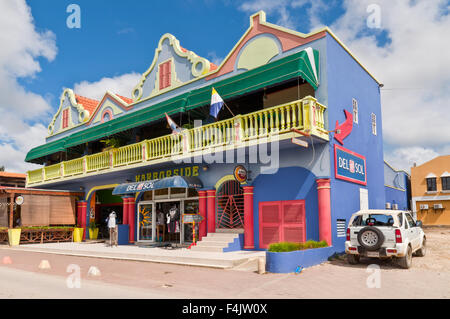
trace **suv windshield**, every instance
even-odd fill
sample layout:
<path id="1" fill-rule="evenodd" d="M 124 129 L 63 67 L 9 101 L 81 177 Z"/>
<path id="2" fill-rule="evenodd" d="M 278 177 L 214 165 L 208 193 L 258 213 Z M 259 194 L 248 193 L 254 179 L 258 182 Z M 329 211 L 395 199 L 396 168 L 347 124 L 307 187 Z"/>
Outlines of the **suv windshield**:
<path id="1" fill-rule="evenodd" d="M 378 214 L 364 214 L 362 215 L 358 215 L 354 220 L 352 224 L 354 226 L 368 226 L 369 224 L 372 226 L 393 226 L 394 222 L 394 218 L 392 215 Z"/>

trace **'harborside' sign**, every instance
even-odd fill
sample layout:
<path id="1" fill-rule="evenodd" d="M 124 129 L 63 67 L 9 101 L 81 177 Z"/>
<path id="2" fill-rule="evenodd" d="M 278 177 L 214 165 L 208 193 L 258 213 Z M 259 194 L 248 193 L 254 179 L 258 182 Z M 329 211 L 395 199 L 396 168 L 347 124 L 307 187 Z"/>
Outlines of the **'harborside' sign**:
<path id="1" fill-rule="evenodd" d="M 336 178 L 359 184 L 365 185 L 367 184 L 366 165 L 366 161 L 365 157 L 335 144 L 334 146 L 335 154 L 335 176 Z"/>

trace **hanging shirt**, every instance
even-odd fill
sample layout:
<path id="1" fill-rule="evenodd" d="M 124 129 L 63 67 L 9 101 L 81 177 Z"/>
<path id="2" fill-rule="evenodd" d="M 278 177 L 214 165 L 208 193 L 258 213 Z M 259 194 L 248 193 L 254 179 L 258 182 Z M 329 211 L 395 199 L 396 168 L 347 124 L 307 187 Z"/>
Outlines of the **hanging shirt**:
<path id="1" fill-rule="evenodd" d="M 116 214 L 114 211 L 110 213 L 108 219 L 108 226 L 109 228 L 113 228 L 116 227 Z"/>

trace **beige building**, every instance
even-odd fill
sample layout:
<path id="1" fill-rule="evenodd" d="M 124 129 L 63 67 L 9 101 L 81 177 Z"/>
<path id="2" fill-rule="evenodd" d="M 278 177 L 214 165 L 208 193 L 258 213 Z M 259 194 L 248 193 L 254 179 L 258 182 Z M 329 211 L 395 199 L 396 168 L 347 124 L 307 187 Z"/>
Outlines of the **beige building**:
<path id="1" fill-rule="evenodd" d="M 419 166 L 411 167 L 412 208 L 418 219 L 422 221 L 424 225 L 450 225 L 450 155 L 437 157 Z"/>

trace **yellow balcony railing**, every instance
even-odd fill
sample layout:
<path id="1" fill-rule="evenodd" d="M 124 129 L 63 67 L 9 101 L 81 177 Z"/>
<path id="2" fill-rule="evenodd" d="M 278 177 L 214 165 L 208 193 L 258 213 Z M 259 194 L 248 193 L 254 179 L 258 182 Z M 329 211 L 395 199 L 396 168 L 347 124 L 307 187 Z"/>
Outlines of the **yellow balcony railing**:
<path id="1" fill-rule="evenodd" d="M 54 179 L 89 173 L 101 170 L 130 165 L 150 161 L 163 160 L 172 156 L 192 156 L 195 152 L 204 151 L 222 146 L 231 147 L 243 146 L 246 142 L 276 135 L 288 138 L 293 129 L 299 130 L 327 141 L 329 137 L 325 125 L 325 106 L 317 102 L 315 98 L 309 96 L 300 100 L 260 110 L 247 114 L 183 131 L 181 134 L 172 134 L 96 154 L 90 155 L 80 158 L 28 172 L 28 184 L 35 184 Z"/>
<path id="2" fill-rule="evenodd" d="M 31 171 L 28 171 L 28 183 L 30 184 L 40 182 L 43 180 L 43 168 Z"/>
<path id="3" fill-rule="evenodd" d="M 84 172 L 83 165 L 83 158 L 80 158 L 72 160 L 65 162 L 63 162 L 63 168 L 64 176 L 70 176 L 74 175 L 81 174 Z"/>
<path id="4" fill-rule="evenodd" d="M 101 170 L 110 168 L 110 152 L 108 151 L 109 152 L 104 152 L 88 156 L 86 156 L 86 171 L 89 172 Z"/>
<path id="5" fill-rule="evenodd" d="M 145 141 L 146 150 L 147 154 L 147 160 L 152 160 L 165 157 L 174 156 L 180 154 L 182 154 L 183 150 L 183 144 L 182 135 L 180 134 L 176 135 L 172 134 L 150 140 Z"/>
<path id="6" fill-rule="evenodd" d="M 50 166 L 44 167 L 45 180 L 50 180 L 55 179 L 61 177 L 61 164 L 56 164 Z"/>
<path id="7" fill-rule="evenodd" d="M 134 144 L 118 148 L 113 151 L 113 165 L 114 167 L 132 164 L 135 163 L 140 162 L 143 160 L 143 156 L 142 143 L 136 143 L 138 144 Z"/>
<path id="8" fill-rule="evenodd" d="M 234 136 L 235 132 L 234 127 L 234 119 L 228 119 L 222 121 L 191 129 L 187 132 L 190 144 L 190 151 L 196 151 L 203 150 L 207 148 L 219 146 L 227 144 L 233 141 Z"/>

